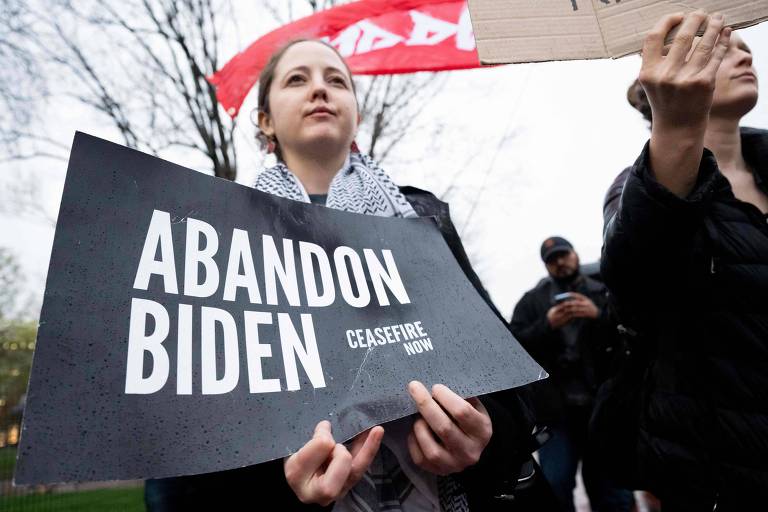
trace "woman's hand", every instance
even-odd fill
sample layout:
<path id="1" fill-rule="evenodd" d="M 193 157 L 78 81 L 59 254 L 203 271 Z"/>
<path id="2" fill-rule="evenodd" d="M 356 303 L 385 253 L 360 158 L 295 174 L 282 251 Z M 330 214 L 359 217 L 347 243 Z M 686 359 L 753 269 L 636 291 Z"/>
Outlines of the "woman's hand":
<path id="1" fill-rule="evenodd" d="M 478 462 L 482 453 L 492 436 L 492 424 L 487 411 L 478 398 L 470 398 L 465 400 L 442 384 L 433 385 L 432 395 L 419 381 L 412 381 L 408 386 L 408 390 L 416 404 L 421 417 L 415 421 L 412 431 L 408 437 L 409 452 L 416 465 L 439 476 L 459 472 Z"/>
<path id="2" fill-rule="evenodd" d="M 642 54 L 643 60 L 639 79 L 645 90 L 652 108 L 654 125 L 696 127 L 706 124 L 711 107 L 717 71 L 728 48 L 730 29 L 724 27 L 724 15 L 717 13 L 709 16 L 703 11 L 696 11 L 684 16 L 680 14 L 668 15 L 661 19 L 646 37 Z M 666 55 L 665 41 L 671 30 L 679 25 L 679 29 Z M 706 26 L 705 32 L 696 45 L 696 34 L 701 26 Z"/>
<path id="3" fill-rule="evenodd" d="M 708 15 L 701 10 L 686 15 L 676 14 L 663 17 L 646 36 L 642 56 L 643 60 L 639 78 L 651 104 L 653 123 L 650 149 L 651 167 L 658 181 L 678 196 L 686 197 L 695 185 L 703 148 L 703 142 L 713 98 L 717 71 L 728 49 L 731 28 L 724 28 L 724 20 L 721 14 Z M 667 54 L 665 47 L 665 41 L 669 33 L 678 25 L 679 29 Z M 701 25 L 707 25 L 704 33 L 696 45 L 696 34 Z"/>
<path id="4" fill-rule="evenodd" d="M 319 504 L 325 506 L 345 495 L 360 479 L 371 463 L 379 448 L 385 430 L 379 425 L 357 435 L 351 443 L 349 451 L 343 444 L 336 443 L 331 433 L 331 425 L 329 421 L 322 421 L 317 424 L 312 438 L 300 450 L 284 460 L 284 474 L 289 485 L 301 502 Z"/>

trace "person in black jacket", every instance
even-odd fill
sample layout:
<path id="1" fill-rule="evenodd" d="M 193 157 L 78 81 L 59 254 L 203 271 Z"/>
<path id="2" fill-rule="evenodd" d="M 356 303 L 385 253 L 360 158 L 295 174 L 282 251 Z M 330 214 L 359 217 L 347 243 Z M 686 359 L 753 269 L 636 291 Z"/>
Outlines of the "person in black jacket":
<path id="1" fill-rule="evenodd" d="M 637 437 L 634 441 L 638 487 L 653 491 L 661 500 L 663 511 L 763 510 L 768 494 L 768 330 L 768 131 L 740 128 L 741 118 L 757 104 L 757 81 L 749 48 L 724 25 L 723 17 L 699 12 L 664 17 L 646 37 L 640 79 L 647 101 L 646 110 L 652 123 L 651 139 L 635 163 L 613 187 L 607 196 L 602 271 L 623 323 L 630 323 L 650 355 L 642 384 Z M 664 47 L 665 38 L 674 27 L 680 28 L 667 53 Z M 693 38 L 701 25 L 707 27 L 700 40 Z"/>
<path id="2" fill-rule="evenodd" d="M 632 510 L 634 502 L 631 491 L 612 487 L 588 454 L 587 429 L 597 389 L 604 377 L 616 342 L 614 326 L 607 306 L 608 300 L 606 288 L 601 282 L 581 274 L 579 258 L 571 243 L 560 237 L 550 237 L 542 243 L 540 254 L 550 276 L 524 295 L 515 308 L 510 325 L 511 330 L 525 348 L 550 374 L 550 379 L 532 384 L 536 423 L 549 426 L 552 437 L 539 451 L 542 470 L 560 502 L 562 510 L 574 511 L 573 494 L 578 466 L 582 461 L 582 476 L 593 511 L 619 512 Z"/>
<path id="3" fill-rule="evenodd" d="M 304 446 L 285 459 L 227 472 L 148 483 L 147 508 L 159 510 L 212 503 L 216 509 L 239 508 L 262 509 L 260 494 L 270 494 L 269 510 L 309 510 L 317 506 L 340 512 L 363 510 L 520 510 L 520 476 L 535 481 L 535 465 L 530 463 L 532 423 L 516 390 L 465 400 L 440 383 L 428 389 L 417 380 L 406 384 L 420 414 L 368 429 L 345 444 L 336 441 L 329 421 L 320 421 Z M 255 186 L 260 190 L 299 201 L 321 203 L 329 207 L 365 214 L 394 217 L 436 216 L 440 230 L 462 268 L 484 298 L 490 302 L 467 259 L 445 205 L 429 193 L 411 188 L 398 189 L 372 159 L 356 151 L 354 142 L 359 116 L 351 73 L 336 49 L 321 41 L 297 40 L 277 51 L 263 69 L 259 82 L 259 130 L 269 150 L 277 155 L 277 165 L 260 173 Z M 546 502 L 539 502 L 536 510 L 550 510 Z M 520 469 L 528 461 L 529 473 Z"/>

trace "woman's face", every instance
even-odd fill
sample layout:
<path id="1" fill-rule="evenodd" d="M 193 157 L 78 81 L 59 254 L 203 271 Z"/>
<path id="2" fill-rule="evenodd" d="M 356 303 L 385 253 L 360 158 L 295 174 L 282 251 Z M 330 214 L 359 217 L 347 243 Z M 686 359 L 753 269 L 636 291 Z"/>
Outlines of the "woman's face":
<path id="1" fill-rule="evenodd" d="M 757 104 L 758 94 L 758 80 L 752 64 L 752 55 L 750 49 L 737 34 L 732 34 L 728 50 L 718 70 L 716 77 L 716 83 L 711 111 L 713 115 L 727 117 L 741 117 L 750 111 Z"/>
<path id="2" fill-rule="evenodd" d="M 344 64 L 336 53 L 322 43 L 307 41 L 294 44 L 286 50 L 276 67 L 273 81 L 269 91 L 269 114 L 259 113 L 259 124 L 263 133 L 269 137 L 275 136 L 283 153 L 308 153 L 312 155 L 327 154 L 331 155 L 348 149 L 356 134 L 358 123 L 358 110 L 350 77 Z"/>

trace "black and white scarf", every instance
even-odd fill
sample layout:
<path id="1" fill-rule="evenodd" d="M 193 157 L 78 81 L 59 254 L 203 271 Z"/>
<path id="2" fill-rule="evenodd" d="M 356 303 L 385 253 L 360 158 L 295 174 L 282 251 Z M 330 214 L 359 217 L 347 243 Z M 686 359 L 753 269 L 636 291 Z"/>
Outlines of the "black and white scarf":
<path id="1" fill-rule="evenodd" d="M 373 159 L 358 152 L 351 152 L 345 165 L 332 180 L 326 200 L 327 207 L 349 212 L 387 217 L 409 218 L 418 216 L 399 189 Z M 403 511 L 403 503 L 413 489 L 413 484 L 402 474 L 395 457 L 384 457 L 391 451 L 384 447 L 382 451 L 356 487 L 337 503 L 334 510 L 362 512 L 408 512 L 407 506 Z M 302 184 L 282 161 L 259 174 L 254 185 L 256 189 L 281 197 L 303 202 L 310 202 L 310 198 Z M 449 476 L 437 478 L 438 498 L 442 512 L 468 511 L 467 497 L 457 480 Z"/>
<path id="2" fill-rule="evenodd" d="M 327 207 L 349 212 L 387 217 L 418 217 L 410 204 L 386 173 L 368 156 L 355 151 L 349 154 L 348 163 L 336 175 L 331 182 L 326 203 Z M 280 163 L 262 172 L 256 179 L 255 188 L 278 196 L 304 202 L 309 202 L 309 196 L 300 182 L 284 163 Z"/>

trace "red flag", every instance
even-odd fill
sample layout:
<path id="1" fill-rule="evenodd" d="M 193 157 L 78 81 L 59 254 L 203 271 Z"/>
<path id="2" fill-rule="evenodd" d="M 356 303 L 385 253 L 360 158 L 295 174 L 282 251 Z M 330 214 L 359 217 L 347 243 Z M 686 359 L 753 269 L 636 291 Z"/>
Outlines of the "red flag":
<path id="1" fill-rule="evenodd" d="M 326 10 L 281 27 L 263 36 L 233 58 L 221 69 L 208 78 L 216 88 L 217 98 L 230 116 L 235 117 L 246 96 L 258 79 L 258 75 L 272 53 L 282 45 L 296 38 L 311 38 L 324 39 L 337 48 L 355 74 L 389 74 L 473 68 L 480 66 L 466 0 L 362 0 Z"/>

